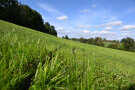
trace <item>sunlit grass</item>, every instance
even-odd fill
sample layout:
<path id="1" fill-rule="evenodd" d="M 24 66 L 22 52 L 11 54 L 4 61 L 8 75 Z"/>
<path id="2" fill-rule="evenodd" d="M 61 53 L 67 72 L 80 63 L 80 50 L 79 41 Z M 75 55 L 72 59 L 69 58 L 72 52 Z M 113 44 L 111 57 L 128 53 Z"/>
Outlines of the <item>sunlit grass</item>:
<path id="1" fill-rule="evenodd" d="M 69 90 L 78 89 L 78 90 L 83 89 L 89 90 L 94 89 L 103 89 L 108 90 L 127 89 L 133 87 L 135 82 L 135 53 L 117 50 L 106 48 L 81 43 L 68 40 L 61 39 L 56 37 L 26 28 L 22 27 L 2 21 L 0 21 L 0 89 L 4 90 L 19 89 L 23 89 L 38 90 L 51 89 L 49 90 L 55 89 L 59 90 L 60 89 L 65 89 Z"/>

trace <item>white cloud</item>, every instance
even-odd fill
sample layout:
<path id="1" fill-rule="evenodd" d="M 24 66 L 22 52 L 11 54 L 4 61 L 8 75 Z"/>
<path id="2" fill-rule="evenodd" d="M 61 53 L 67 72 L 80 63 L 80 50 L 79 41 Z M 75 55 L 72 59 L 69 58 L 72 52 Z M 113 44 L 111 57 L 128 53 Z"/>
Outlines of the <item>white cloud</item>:
<path id="1" fill-rule="evenodd" d="M 57 17 L 56 19 L 61 20 L 67 20 L 68 18 L 68 16 L 59 16 L 61 17 Z"/>
<path id="2" fill-rule="evenodd" d="M 94 26 L 97 27 L 108 27 L 117 26 L 121 26 L 122 25 L 122 21 L 113 21 L 115 22 L 110 22 L 103 24 Z"/>
<path id="3" fill-rule="evenodd" d="M 96 5 L 94 4 L 91 5 L 93 6 L 91 7 L 96 8 Z"/>
<path id="4" fill-rule="evenodd" d="M 122 33 L 132 33 L 130 31 L 124 30 L 119 31 Z"/>
<path id="5" fill-rule="evenodd" d="M 73 32 L 69 31 L 64 30 L 64 31 L 59 32 L 59 34 L 69 34 Z"/>
<path id="6" fill-rule="evenodd" d="M 130 36 L 132 35 L 128 33 L 122 33 L 121 35 L 125 37 Z"/>
<path id="7" fill-rule="evenodd" d="M 73 32 L 69 30 L 67 30 L 67 28 L 65 26 L 64 27 L 60 27 L 56 28 L 57 31 L 59 35 L 71 34 Z"/>
<path id="8" fill-rule="evenodd" d="M 86 36 L 91 34 L 89 30 L 82 30 L 73 32 L 71 32 L 75 35 L 79 35 L 81 37 Z"/>
<path id="9" fill-rule="evenodd" d="M 64 29 L 60 27 L 59 27 L 55 30 L 60 31 L 64 31 Z"/>
<path id="10" fill-rule="evenodd" d="M 110 18 L 104 21 L 110 22 L 111 21 L 117 20 L 117 17 L 114 17 Z"/>
<path id="11" fill-rule="evenodd" d="M 90 25 L 78 25 L 78 28 L 89 29 L 90 27 Z"/>
<path id="12" fill-rule="evenodd" d="M 101 32 L 97 31 L 93 31 L 95 32 L 92 32 L 92 34 L 99 34 Z"/>
<path id="13" fill-rule="evenodd" d="M 134 36 L 133 32 L 127 31 L 120 31 L 122 32 L 121 35 L 123 37 L 134 37 Z"/>
<path id="14" fill-rule="evenodd" d="M 80 11 L 82 13 L 86 13 L 90 11 L 89 9 L 85 9 Z"/>
<path id="15" fill-rule="evenodd" d="M 92 32 L 92 34 L 97 35 L 114 35 L 115 33 L 114 32 L 106 31 L 96 31 Z"/>
<path id="16" fill-rule="evenodd" d="M 74 34 L 76 34 L 80 36 L 85 36 L 83 37 L 88 36 L 95 36 L 93 37 L 97 36 L 99 37 L 106 36 L 110 36 L 111 34 L 111 36 L 115 35 L 115 32 L 105 31 L 95 31 L 91 32 L 88 30 L 81 30 L 83 31 L 74 32 Z"/>
<path id="17" fill-rule="evenodd" d="M 39 3 L 38 2 L 38 6 L 45 10 L 45 11 L 59 15 L 65 15 L 63 13 L 57 10 L 49 5 L 44 3 L 45 4 Z"/>
<path id="18" fill-rule="evenodd" d="M 90 31 L 88 30 L 83 30 L 84 33 L 90 33 Z"/>
<path id="19" fill-rule="evenodd" d="M 118 29 L 122 31 L 125 30 L 131 30 L 135 29 L 135 25 L 126 25 L 121 27 Z"/>
<path id="20" fill-rule="evenodd" d="M 113 29 L 112 27 L 104 27 L 103 30 L 105 31 L 109 31 Z"/>
<path id="21" fill-rule="evenodd" d="M 100 34 L 105 35 L 113 35 L 114 33 L 115 32 L 105 31 L 101 31 Z"/>

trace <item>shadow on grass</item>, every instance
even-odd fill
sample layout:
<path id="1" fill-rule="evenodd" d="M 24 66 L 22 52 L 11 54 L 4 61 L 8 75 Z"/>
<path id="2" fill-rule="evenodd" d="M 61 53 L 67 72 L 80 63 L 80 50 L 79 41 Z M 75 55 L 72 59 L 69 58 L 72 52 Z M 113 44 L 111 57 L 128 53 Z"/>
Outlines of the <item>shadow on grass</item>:
<path id="1" fill-rule="evenodd" d="M 135 90 L 135 83 L 130 85 L 129 86 L 127 89 L 128 90 Z"/>

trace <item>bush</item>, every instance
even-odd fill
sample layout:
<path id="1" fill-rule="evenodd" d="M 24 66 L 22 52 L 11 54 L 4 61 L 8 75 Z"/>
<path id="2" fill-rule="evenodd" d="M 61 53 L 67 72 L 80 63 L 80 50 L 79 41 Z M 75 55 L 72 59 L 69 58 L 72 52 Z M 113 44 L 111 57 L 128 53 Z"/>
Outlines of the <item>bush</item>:
<path id="1" fill-rule="evenodd" d="M 118 45 L 117 47 L 117 44 L 111 44 L 107 47 L 110 48 L 117 49 Z"/>

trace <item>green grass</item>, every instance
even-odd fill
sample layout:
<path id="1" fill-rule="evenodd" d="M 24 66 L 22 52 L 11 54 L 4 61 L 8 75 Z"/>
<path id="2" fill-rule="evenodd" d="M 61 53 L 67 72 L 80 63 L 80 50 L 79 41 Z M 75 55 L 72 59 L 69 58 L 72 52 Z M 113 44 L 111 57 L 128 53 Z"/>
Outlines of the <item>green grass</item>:
<path id="1" fill-rule="evenodd" d="M 104 42 L 104 47 L 108 47 L 110 44 L 114 44 L 114 45 L 118 44 L 118 47 L 119 49 L 122 45 L 122 43 L 118 43 L 108 42 Z"/>
<path id="2" fill-rule="evenodd" d="M 116 43 L 108 42 L 102 42 L 104 43 L 104 47 L 108 47 L 110 44 L 114 44 Z"/>
<path id="3" fill-rule="evenodd" d="M 106 90 L 118 90 L 122 89 L 126 90 L 129 89 L 133 90 L 135 86 L 135 53 L 106 48 L 96 46 L 68 40 L 63 39 L 43 33 L 27 28 L 23 27 L 0 20 L 0 90 L 22 90 L 26 89 L 35 90 L 50 90 L 54 89 L 59 90 L 63 89 L 70 90 L 75 90 L 73 89 L 82 90 L 101 90 L 99 89 Z"/>

